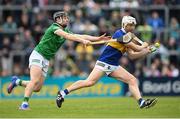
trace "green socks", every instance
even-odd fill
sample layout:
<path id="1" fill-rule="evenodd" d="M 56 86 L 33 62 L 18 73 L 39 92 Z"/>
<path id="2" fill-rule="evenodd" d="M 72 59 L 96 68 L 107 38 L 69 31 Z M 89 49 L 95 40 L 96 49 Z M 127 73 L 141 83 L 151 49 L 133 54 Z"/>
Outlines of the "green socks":
<path id="1" fill-rule="evenodd" d="M 20 80 L 19 83 L 20 86 L 22 86 L 22 80 Z"/>
<path id="2" fill-rule="evenodd" d="M 24 100 L 22 101 L 27 102 L 29 101 L 29 97 L 24 97 Z"/>

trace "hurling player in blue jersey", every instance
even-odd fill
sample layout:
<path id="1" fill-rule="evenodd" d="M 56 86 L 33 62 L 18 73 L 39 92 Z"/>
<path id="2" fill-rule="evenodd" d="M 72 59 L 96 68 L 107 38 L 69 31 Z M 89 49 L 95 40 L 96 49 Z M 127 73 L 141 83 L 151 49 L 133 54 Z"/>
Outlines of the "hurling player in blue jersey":
<path id="1" fill-rule="evenodd" d="M 118 30 L 114 33 L 112 38 L 117 40 L 117 42 L 112 42 L 108 43 L 105 49 L 97 61 L 95 66 L 94 68 L 86 80 L 80 80 L 74 83 L 64 90 L 58 92 L 56 100 L 57 106 L 60 108 L 64 99 L 65 95 L 66 95 L 73 91 L 81 88 L 93 86 L 104 74 L 106 74 L 111 77 L 113 77 L 128 84 L 130 92 L 131 92 L 133 96 L 137 101 L 139 105 L 140 108 L 148 108 L 153 106 L 157 101 L 157 99 L 148 99 L 144 100 L 141 95 L 138 87 L 137 80 L 134 76 L 122 67 L 120 66 L 119 61 L 123 54 L 126 52 L 129 58 L 132 59 L 136 59 L 145 56 L 151 52 L 150 48 L 146 42 L 145 43 L 144 41 L 142 45 L 136 45 L 138 44 L 134 42 L 129 34 L 131 34 L 135 28 L 136 23 L 136 19 L 134 17 L 128 16 L 124 16 L 122 20 L 122 28 Z"/>

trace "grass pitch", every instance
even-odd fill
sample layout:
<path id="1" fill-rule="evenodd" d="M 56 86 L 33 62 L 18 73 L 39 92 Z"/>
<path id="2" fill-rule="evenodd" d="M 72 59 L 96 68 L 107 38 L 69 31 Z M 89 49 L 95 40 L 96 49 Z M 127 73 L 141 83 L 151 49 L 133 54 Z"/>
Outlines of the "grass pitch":
<path id="1" fill-rule="evenodd" d="M 18 107 L 21 103 L 22 99 L 20 100 L 1 100 L 0 103 L 0 118 L 12 118 L 10 117 L 17 118 L 21 118 L 19 117 L 28 118 L 81 118 L 175 118 L 180 117 L 180 97 L 159 97 L 158 99 L 158 103 L 153 107 L 149 109 L 139 109 L 139 108 L 136 101 L 131 98 L 127 97 L 118 97 L 116 98 L 74 98 L 76 99 L 71 98 L 65 100 L 65 101 L 60 109 L 56 107 L 55 100 L 53 99 L 31 99 L 30 102 L 30 106 L 31 110 L 25 111 L 18 110 Z"/>

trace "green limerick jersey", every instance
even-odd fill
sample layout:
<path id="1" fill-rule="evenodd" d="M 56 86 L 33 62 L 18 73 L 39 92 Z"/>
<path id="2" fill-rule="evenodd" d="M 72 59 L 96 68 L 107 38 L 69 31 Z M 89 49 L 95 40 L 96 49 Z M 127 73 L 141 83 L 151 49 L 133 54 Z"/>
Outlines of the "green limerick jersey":
<path id="1" fill-rule="evenodd" d="M 35 48 L 35 50 L 41 54 L 47 59 L 49 60 L 54 57 L 56 53 L 63 43 L 64 43 L 66 39 L 62 37 L 55 34 L 54 33 L 57 29 L 62 28 L 59 24 L 55 23 L 53 23 L 45 32 L 45 33 L 41 39 L 39 43 Z M 64 29 L 62 30 L 68 33 L 70 33 L 70 32 L 68 28 L 66 28 Z"/>

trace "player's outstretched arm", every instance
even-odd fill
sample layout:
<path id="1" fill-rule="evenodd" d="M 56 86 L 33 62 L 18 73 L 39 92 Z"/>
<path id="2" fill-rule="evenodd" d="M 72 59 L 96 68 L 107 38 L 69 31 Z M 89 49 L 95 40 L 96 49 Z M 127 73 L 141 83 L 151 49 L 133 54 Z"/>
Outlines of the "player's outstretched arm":
<path id="1" fill-rule="evenodd" d="M 140 45 L 144 47 L 148 47 L 149 46 L 147 42 L 144 42 L 141 40 L 136 36 L 132 33 L 133 40 L 132 38 L 132 40 L 135 44 Z"/>
<path id="2" fill-rule="evenodd" d="M 86 35 L 74 34 L 77 36 L 90 41 L 94 41 L 105 40 L 110 40 L 111 38 L 111 36 L 104 36 L 107 34 L 100 35 L 102 36 L 96 36 Z"/>
<path id="3" fill-rule="evenodd" d="M 135 51 L 139 52 L 148 46 L 144 45 L 138 45 L 131 41 L 132 42 L 130 42 L 124 45 L 127 47 Z"/>
<path id="4" fill-rule="evenodd" d="M 150 52 L 151 54 L 151 52 L 150 48 L 145 48 L 142 50 L 138 52 L 133 50 L 129 48 L 127 50 L 128 57 L 133 60 L 134 59 L 142 58 L 143 57 L 149 54 Z"/>
<path id="5" fill-rule="evenodd" d="M 59 29 L 54 32 L 54 33 L 59 36 L 61 36 L 68 40 L 80 42 L 86 45 L 92 43 L 90 41 L 85 39 L 81 37 L 79 37 L 76 35 L 69 33 L 66 32 L 61 29 Z"/>
<path id="6" fill-rule="evenodd" d="M 118 43 L 119 42 L 123 44 L 127 47 L 134 50 L 135 51 L 140 51 L 145 48 L 148 47 L 148 44 L 142 42 L 142 45 L 138 45 L 138 44 L 134 42 L 135 35 L 134 37 L 133 33 L 129 32 L 127 33 L 122 37 L 120 37 L 116 39 Z"/>
<path id="7" fill-rule="evenodd" d="M 133 34 L 131 35 L 133 35 L 133 39 L 132 40 L 135 44 L 139 45 L 143 45 L 147 47 L 148 45 L 148 43 L 146 42 L 144 42 L 138 38 L 138 37 Z"/>

